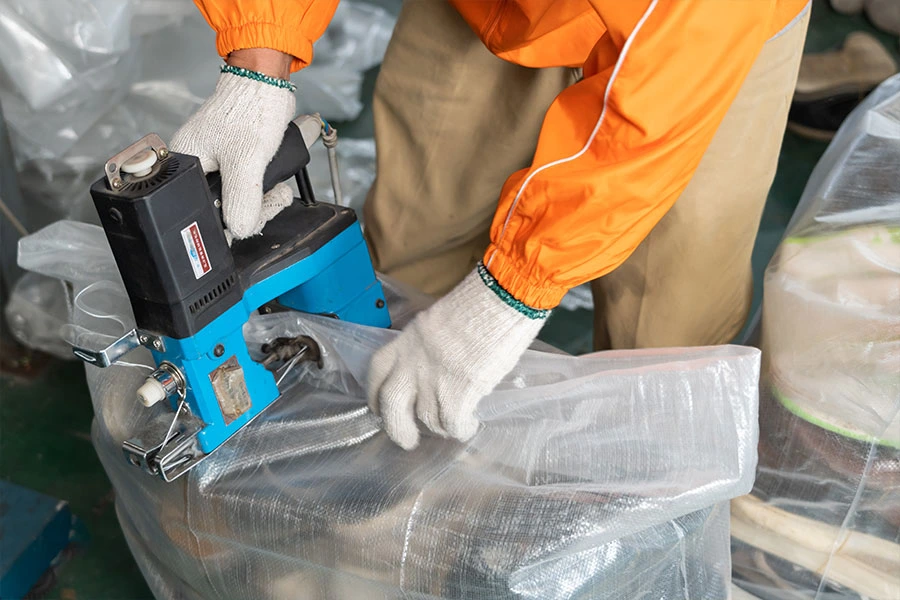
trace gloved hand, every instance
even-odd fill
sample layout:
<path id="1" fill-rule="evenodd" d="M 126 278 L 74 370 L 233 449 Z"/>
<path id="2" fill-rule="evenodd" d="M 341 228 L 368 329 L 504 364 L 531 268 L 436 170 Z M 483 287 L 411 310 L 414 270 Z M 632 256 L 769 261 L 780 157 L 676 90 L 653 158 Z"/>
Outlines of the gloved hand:
<path id="1" fill-rule="evenodd" d="M 420 438 L 416 419 L 438 435 L 466 441 L 476 433 L 479 423 L 475 413 L 477 403 L 495 387 L 512 369 L 539 332 L 550 311 L 532 309 L 519 302 L 502 289 L 483 266 L 479 266 L 452 291 L 416 317 L 397 338 L 378 351 L 372 359 L 368 379 L 369 406 L 374 413 L 381 415 L 386 434 L 407 451 L 417 446 Z"/>
<path id="2" fill-rule="evenodd" d="M 169 147 L 174 151 L 198 156 L 204 172 L 220 170 L 222 178 L 222 201 L 223 217 L 229 238 L 243 239 L 259 233 L 267 221 L 292 202 L 292 190 L 285 184 L 278 184 L 263 197 L 262 183 L 265 170 L 281 143 L 285 130 L 295 112 L 295 97 L 292 89 L 248 77 L 223 71 L 213 93 L 200 108 L 173 136 Z M 273 82 L 282 81 L 270 77 Z"/>

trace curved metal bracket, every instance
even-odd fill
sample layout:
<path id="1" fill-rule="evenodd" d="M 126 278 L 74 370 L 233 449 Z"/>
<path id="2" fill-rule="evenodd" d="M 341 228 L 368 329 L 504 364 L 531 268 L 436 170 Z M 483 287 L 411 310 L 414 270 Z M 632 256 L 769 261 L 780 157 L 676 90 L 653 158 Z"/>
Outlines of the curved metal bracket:
<path id="1" fill-rule="evenodd" d="M 155 152 L 160 162 L 168 156 L 169 152 L 167 147 L 160 137 L 155 132 L 147 135 L 109 159 L 105 165 L 104 170 L 108 182 L 112 190 L 118 190 L 122 188 L 124 184 L 121 174 L 121 166 L 136 155 L 141 152 L 149 148 Z"/>

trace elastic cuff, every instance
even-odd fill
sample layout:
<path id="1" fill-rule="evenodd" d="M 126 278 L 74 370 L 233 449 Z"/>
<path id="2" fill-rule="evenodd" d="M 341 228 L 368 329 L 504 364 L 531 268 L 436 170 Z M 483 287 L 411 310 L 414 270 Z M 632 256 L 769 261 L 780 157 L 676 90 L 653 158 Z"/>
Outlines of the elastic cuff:
<path id="1" fill-rule="evenodd" d="M 283 25 L 271 23 L 250 23 L 237 27 L 218 31 L 216 44 L 218 53 L 225 59 L 232 51 L 250 48 L 267 48 L 286 53 L 293 57 L 290 69 L 292 73 L 306 67 L 313 59 L 313 46 L 311 42 L 295 30 L 291 30 Z"/>
<path id="2" fill-rule="evenodd" d="M 296 86 L 290 81 L 266 75 L 263 73 L 247 69 L 226 64 L 221 67 L 221 72 L 231 74 L 268 84 L 278 88 L 285 89 L 291 92 L 296 91 Z"/>
<path id="3" fill-rule="evenodd" d="M 482 280 L 488 288 L 492 291 L 505 303 L 509 306 L 530 319 L 535 320 L 542 320 L 547 318 L 551 311 L 544 309 L 536 309 L 518 300 L 500 285 L 487 269 L 481 261 L 477 266 L 477 271 Z"/>
<path id="4" fill-rule="evenodd" d="M 533 277 L 523 275 L 520 270 L 516 268 L 512 260 L 501 254 L 497 251 L 495 246 L 491 245 L 485 254 L 484 263 L 490 265 L 490 272 L 496 280 L 499 286 L 520 302 L 537 310 L 548 310 L 557 307 L 570 288 L 546 281 L 540 282 L 535 282 Z"/>

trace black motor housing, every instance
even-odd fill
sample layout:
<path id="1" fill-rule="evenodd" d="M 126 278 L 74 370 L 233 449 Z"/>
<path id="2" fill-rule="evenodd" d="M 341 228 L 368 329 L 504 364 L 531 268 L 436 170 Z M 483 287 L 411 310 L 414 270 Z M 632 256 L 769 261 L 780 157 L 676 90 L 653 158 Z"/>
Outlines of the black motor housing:
<path id="1" fill-rule="evenodd" d="M 140 179 L 126 182 L 122 189 L 112 190 L 105 177 L 91 185 L 91 194 L 129 296 L 137 325 L 141 329 L 173 338 L 184 338 L 194 334 L 241 299 L 242 291 L 236 280 L 232 255 L 225 237 L 223 227 L 198 159 L 193 156 L 170 152 L 166 158 L 154 165 L 152 174 Z"/>
<path id="2" fill-rule="evenodd" d="M 169 151 L 146 176 L 123 175 L 123 185 L 115 190 L 104 176 L 91 186 L 91 194 L 129 296 L 138 328 L 163 336 L 180 339 L 192 336 L 242 299 L 243 291 L 225 235 L 220 209 L 217 205 L 221 191 L 221 180 L 218 171 L 204 175 L 198 157 Z M 297 178 L 303 205 L 314 209 L 316 205 L 306 168 L 310 160 L 308 149 L 297 124 L 290 122 L 278 150 L 268 165 L 263 180 L 264 193 L 293 176 Z"/>

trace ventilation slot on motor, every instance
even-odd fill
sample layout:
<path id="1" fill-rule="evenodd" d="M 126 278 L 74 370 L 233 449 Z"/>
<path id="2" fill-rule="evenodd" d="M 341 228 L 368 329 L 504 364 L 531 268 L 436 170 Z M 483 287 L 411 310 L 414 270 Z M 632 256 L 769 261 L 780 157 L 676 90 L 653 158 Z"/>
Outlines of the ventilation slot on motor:
<path id="1" fill-rule="evenodd" d="M 197 314 L 203 310 L 215 300 L 229 290 L 235 282 L 235 277 L 232 273 L 232 275 L 210 291 L 190 305 L 189 308 L 191 314 Z"/>

